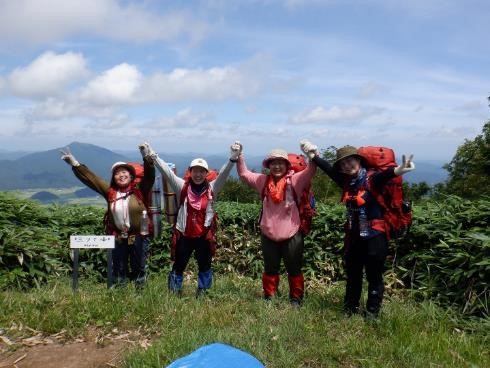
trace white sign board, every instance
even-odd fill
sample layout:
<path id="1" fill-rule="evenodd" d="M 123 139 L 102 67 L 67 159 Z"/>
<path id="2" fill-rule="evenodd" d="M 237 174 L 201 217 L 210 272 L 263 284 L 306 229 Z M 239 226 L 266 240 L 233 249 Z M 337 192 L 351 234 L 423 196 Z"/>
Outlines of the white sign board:
<path id="1" fill-rule="evenodd" d="M 112 235 L 104 235 L 100 236 L 96 235 L 71 235 L 70 238 L 70 248 L 91 248 L 102 249 L 100 248 L 106 249 L 115 247 L 115 237 Z"/>

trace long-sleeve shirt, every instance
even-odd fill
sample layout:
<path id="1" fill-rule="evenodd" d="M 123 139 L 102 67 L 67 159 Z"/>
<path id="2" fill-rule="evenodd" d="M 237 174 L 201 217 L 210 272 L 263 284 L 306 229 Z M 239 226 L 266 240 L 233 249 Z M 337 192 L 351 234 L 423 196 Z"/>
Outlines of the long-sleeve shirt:
<path id="1" fill-rule="evenodd" d="M 286 199 L 278 203 L 271 200 L 268 196 L 264 196 L 262 203 L 262 214 L 260 224 L 261 232 L 268 238 L 277 242 L 289 239 L 295 235 L 299 230 L 301 222 L 297 204 L 295 198 L 299 198 L 312 179 L 316 171 L 316 164 L 310 163 L 305 170 L 293 174 L 289 173 L 286 175 L 290 176 L 288 185 L 286 185 Z M 240 156 L 237 163 L 237 170 L 241 180 L 254 189 L 262 196 L 268 179 L 268 175 L 253 172 L 247 169 L 243 155 Z"/>
<path id="2" fill-rule="evenodd" d="M 142 211 L 146 209 L 143 203 L 140 202 L 134 193 L 123 199 L 119 199 L 117 204 L 113 206 L 110 205 L 109 200 L 110 183 L 101 178 L 91 171 L 87 166 L 81 164 L 78 166 L 73 166 L 72 170 L 77 178 L 83 183 L 104 197 L 109 205 L 110 220 L 114 226 L 120 230 L 126 227 L 129 233 L 139 233 L 140 229 L 140 223 Z M 149 198 L 155 178 L 155 170 L 154 166 L 150 161 L 144 160 L 144 176 L 138 186 L 144 198 Z M 124 192 L 118 192 L 115 187 L 116 193 L 116 198 L 125 196 Z"/>
<path id="3" fill-rule="evenodd" d="M 218 177 L 214 180 L 209 182 L 209 188 L 213 196 L 208 202 L 206 209 L 206 214 L 204 224 L 205 227 L 210 226 L 215 213 L 213 204 L 218 194 L 221 190 L 234 164 L 229 159 L 222 167 L 219 172 Z M 185 184 L 185 180 L 177 176 L 164 160 L 157 156 L 155 161 L 155 165 L 165 178 L 176 195 L 177 200 L 180 202 L 181 194 Z M 187 208 L 188 196 L 186 195 L 183 202 L 178 204 L 179 208 L 177 218 L 176 227 L 180 232 L 184 233 L 186 228 L 187 216 Z"/>

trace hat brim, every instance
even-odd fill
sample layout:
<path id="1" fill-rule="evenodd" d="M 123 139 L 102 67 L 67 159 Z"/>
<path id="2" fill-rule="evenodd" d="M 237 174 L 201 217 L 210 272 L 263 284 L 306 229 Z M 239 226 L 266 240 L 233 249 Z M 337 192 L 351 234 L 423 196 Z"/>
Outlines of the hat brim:
<path id="1" fill-rule="evenodd" d="M 207 171 L 208 171 L 210 170 L 206 167 L 198 164 L 198 165 L 189 166 L 189 172 L 192 168 L 199 167 L 205 169 Z"/>
<path id="2" fill-rule="evenodd" d="M 282 160 L 286 162 L 288 167 L 292 166 L 291 165 L 290 161 L 287 159 L 283 157 L 270 157 L 264 160 L 263 160 L 262 164 L 264 168 L 268 168 L 271 161 L 276 160 Z"/>
<path id="3" fill-rule="evenodd" d="M 118 165 L 112 169 L 112 175 L 114 175 L 114 174 L 118 169 L 123 168 L 127 170 L 133 177 L 133 178 L 136 177 L 136 173 L 134 168 L 130 165 L 126 164 L 120 164 L 122 165 Z"/>
<path id="4" fill-rule="evenodd" d="M 362 163 L 364 163 L 364 159 L 361 155 L 352 153 L 353 154 L 347 154 L 342 157 L 338 158 L 333 164 L 334 168 L 337 168 L 339 163 L 343 160 L 347 158 L 352 157 L 358 158 L 361 162 Z"/>

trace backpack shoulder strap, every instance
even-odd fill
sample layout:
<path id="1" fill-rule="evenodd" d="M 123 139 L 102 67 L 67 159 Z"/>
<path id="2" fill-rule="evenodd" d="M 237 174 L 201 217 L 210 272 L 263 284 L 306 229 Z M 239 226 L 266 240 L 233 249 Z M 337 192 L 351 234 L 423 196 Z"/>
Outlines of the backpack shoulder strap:
<path id="1" fill-rule="evenodd" d="M 189 180 L 186 179 L 181 191 L 179 201 L 179 209 L 184 202 L 187 195 L 188 190 L 189 186 L 190 185 Z"/>
<path id="2" fill-rule="evenodd" d="M 116 197 L 116 193 L 115 189 L 110 186 L 107 192 L 107 200 L 109 203 L 114 202 L 114 201 Z"/>
<path id="3" fill-rule="evenodd" d="M 298 196 L 292 184 L 291 175 L 290 175 L 286 177 L 287 185 L 287 187 L 289 187 L 293 195 L 294 200 L 298 208 L 300 205 L 301 196 Z"/>
<path id="4" fill-rule="evenodd" d="M 376 200 L 377 203 L 386 211 L 388 207 L 386 203 L 385 198 L 382 192 L 383 191 L 380 191 L 373 185 L 372 180 L 373 175 L 377 173 L 378 171 L 374 169 L 370 169 L 367 174 L 367 186 L 366 190 L 367 190 L 373 195 Z"/>
<path id="5" fill-rule="evenodd" d="M 148 198 L 145 198 L 145 197 L 139 187 L 139 185 L 137 185 L 133 188 L 132 192 L 140 202 L 142 202 L 147 208 L 149 207 Z"/>

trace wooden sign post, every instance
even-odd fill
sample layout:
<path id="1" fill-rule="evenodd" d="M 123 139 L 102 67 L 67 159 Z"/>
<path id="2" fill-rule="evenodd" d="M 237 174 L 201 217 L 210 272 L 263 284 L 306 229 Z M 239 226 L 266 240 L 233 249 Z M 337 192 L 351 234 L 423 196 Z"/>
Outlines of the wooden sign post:
<path id="1" fill-rule="evenodd" d="M 96 235 L 72 235 L 70 238 L 70 249 L 72 249 L 73 268 L 72 275 L 72 288 L 75 292 L 78 288 L 79 255 L 79 249 L 107 249 L 107 287 L 110 288 L 113 283 L 112 256 L 112 251 L 115 247 L 115 237 L 112 235 L 104 235 L 100 236 Z"/>

